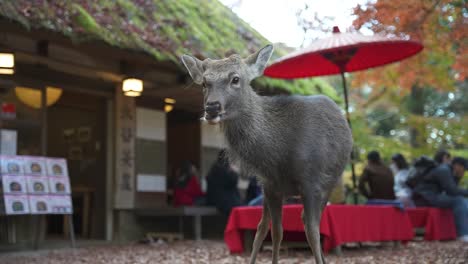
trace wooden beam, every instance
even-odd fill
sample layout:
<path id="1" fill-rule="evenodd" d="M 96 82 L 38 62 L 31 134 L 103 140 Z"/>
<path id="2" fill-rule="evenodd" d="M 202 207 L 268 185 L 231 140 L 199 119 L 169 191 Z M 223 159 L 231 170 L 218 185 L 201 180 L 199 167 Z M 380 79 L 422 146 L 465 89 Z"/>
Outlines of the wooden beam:
<path id="1" fill-rule="evenodd" d="M 182 72 L 181 67 L 171 61 L 159 61 L 151 55 L 142 51 L 123 49 L 98 40 L 78 43 L 74 42 L 69 38 L 60 33 L 42 29 L 38 29 L 28 30 L 18 23 L 3 19 L 0 19 L 0 32 L 4 33 L 16 34 L 25 37 L 41 40 L 47 40 L 51 43 L 56 43 L 68 48 L 78 50 L 97 58 L 111 58 L 119 60 L 125 60 L 134 64 L 153 68 L 160 71 L 176 73 Z"/>
<path id="2" fill-rule="evenodd" d="M 17 61 L 35 65 L 45 65 L 52 69 L 70 74 L 93 79 L 98 79 L 110 82 L 119 83 L 124 79 L 125 75 L 95 68 L 88 66 L 84 66 L 37 55 L 19 51 L 15 53 Z M 145 88 L 153 89 L 173 89 L 180 81 L 180 75 L 173 74 L 165 72 L 160 72 L 156 70 L 152 69 L 149 72 L 142 69 L 133 69 L 133 71 L 144 71 L 143 78 L 145 82 Z"/>
<path id="3" fill-rule="evenodd" d="M 99 70 L 100 69 L 94 69 L 90 67 L 79 66 L 79 65 L 63 62 L 48 58 L 22 52 L 15 52 L 17 62 L 23 62 L 28 64 L 39 65 L 47 65 L 49 68 L 75 75 L 91 78 L 98 78 L 102 79 L 106 81 L 115 82 L 121 82 L 124 76 L 117 74 L 113 73 Z"/>
<path id="4" fill-rule="evenodd" d="M 18 71 L 15 75 L 11 76 L 11 80 L 15 82 L 15 86 L 18 85 L 35 88 L 39 88 L 47 86 L 53 86 L 84 93 L 108 97 L 109 98 L 113 96 L 115 84 L 107 82 L 85 78 L 60 72 L 44 67 L 39 67 L 31 65 L 24 65 L 21 64 L 17 65 Z"/>

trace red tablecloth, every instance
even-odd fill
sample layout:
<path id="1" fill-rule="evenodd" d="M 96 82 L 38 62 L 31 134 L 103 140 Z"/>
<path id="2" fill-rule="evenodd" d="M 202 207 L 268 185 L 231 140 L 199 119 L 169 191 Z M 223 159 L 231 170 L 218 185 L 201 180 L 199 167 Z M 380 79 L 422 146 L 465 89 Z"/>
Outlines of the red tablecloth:
<path id="1" fill-rule="evenodd" d="M 351 242 L 380 241 L 387 241 L 391 240 L 400 241 L 407 241 L 413 239 L 413 232 L 411 223 L 408 214 L 396 208 L 387 206 L 375 206 L 331 205 L 326 207 L 322 215 L 320 227 L 320 232 L 324 236 L 323 247 L 325 252 L 344 243 Z M 262 207 L 237 207 L 232 210 L 224 235 L 225 241 L 231 253 L 239 253 L 243 252 L 243 230 L 256 230 L 258 224 L 261 218 L 262 211 Z M 283 207 L 283 228 L 285 232 L 289 231 L 304 232 L 303 224 L 301 219 L 302 205 L 287 205 Z"/>
<path id="2" fill-rule="evenodd" d="M 426 207 L 420 207 L 416 208 L 407 209 L 410 219 L 412 223 L 413 227 L 423 227 L 425 230 L 425 240 L 451 240 L 456 238 L 456 229 L 455 225 L 452 211 L 449 209 L 445 209 Z"/>

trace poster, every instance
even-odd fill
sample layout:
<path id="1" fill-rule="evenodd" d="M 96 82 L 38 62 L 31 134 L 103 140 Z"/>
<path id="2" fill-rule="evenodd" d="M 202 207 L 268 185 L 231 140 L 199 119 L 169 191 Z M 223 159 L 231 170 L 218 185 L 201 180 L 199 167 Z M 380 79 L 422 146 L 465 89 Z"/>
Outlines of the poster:
<path id="1" fill-rule="evenodd" d="M 71 196 L 71 190 L 66 159 L 60 158 L 50 158 L 30 156 L 12 156 L 0 155 L 0 190 L 3 194 L 0 198 L 0 214 L 14 215 L 23 214 L 71 214 L 73 210 Z"/>

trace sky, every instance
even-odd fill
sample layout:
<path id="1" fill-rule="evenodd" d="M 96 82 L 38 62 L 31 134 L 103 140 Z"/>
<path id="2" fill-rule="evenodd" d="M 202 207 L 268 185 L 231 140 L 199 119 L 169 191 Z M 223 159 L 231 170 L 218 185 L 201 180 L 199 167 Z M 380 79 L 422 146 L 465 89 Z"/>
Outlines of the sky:
<path id="1" fill-rule="evenodd" d="M 334 18 L 333 23 L 331 23 L 330 28 L 337 24 L 342 32 L 351 26 L 353 21 L 352 10 L 359 3 L 364 4 L 368 0 L 219 0 L 224 4 L 229 7 L 239 16 L 269 40 L 275 43 L 282 42 L 292 47 L 300 47 L 303 42 L 304 37 L 304 33 L 298 25 L 296 15 L 297 11 L 304 8 L 305 4 L 309 6 L 311 18 L 316 11 L 320 17 L 329 16 Z M 312 38 L 318 38 L 324 36 L 315 34 L 311 38 L 306 40 L 305 44 L 309 44 Z"/>

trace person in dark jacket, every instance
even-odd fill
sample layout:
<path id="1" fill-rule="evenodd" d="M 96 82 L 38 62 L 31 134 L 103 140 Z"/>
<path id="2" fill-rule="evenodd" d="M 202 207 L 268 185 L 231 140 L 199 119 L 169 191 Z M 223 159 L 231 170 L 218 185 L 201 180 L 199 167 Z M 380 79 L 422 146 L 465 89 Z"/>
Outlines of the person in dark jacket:
<path id="1" fill-rule="evenodd" d="M 384 165 L 380 158 L 380 154 L 376 151 L 372 151 L 367 155 L 368 163 L 364 170 L 362 175 L 359 180 L 359 190 L 366 198 L 371 199 L 380 199 L 391 200 L 395 199 L 394 191 L 393 188 L 394 184 L 393 173 L 388 167 Z"/>
<path id="2" fill-rule="evenodd" d="M 458 188 L 454 178 L 463 175 L 468 166 L 467 161 L 461 157 L 457 157 L 452 160 L 451 165 L 443 163 L 438 166 L 425 175 L 422 181 L 415 186 L 414 192 L 418 197 L 423 199 L 418 199 L 417 205 L 422 206 L 431 206 L 443 208 L 451 208 L 453 212 L 457 231 L 457 235 L 461 241 L 468 242 L 468 207 L 465 202 L 464 196 L 468 196 L 468 190 L 464 189 Z"/>
<path id="3" fill-rule="evenodd" d="M 242 204 L 240 194 L 237 185 L 239 176 L 238 174 L 229 163 L 225 156 L 225 152 L 221 151 L 218 155 L 218 159 L 217 160 L 210 170 L 207 176 L 207 204 L 215 206 L 218 210 L 227 216 L 229 215 L 232 208 L 236 206 L 240 206 Z"/>

